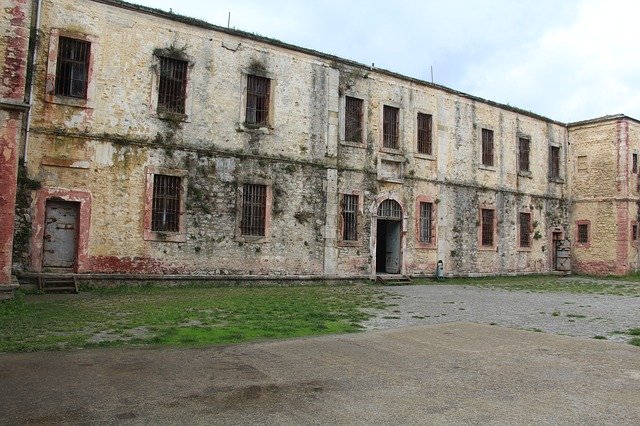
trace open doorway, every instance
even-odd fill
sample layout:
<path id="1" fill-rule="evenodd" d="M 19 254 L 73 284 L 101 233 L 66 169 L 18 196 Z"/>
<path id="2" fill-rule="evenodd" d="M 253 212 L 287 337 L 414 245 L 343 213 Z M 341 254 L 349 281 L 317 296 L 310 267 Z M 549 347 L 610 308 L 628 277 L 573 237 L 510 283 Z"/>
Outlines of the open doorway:
<path id="1" fill-rule="evenodd" d="M 382 201 L 379 207 L 376 222 L 376 273 L 387 274 L 399 274 L 401 270 L 402 258 L 401 253 L 402 225 L 402 212 L 401 207 L 397 201 L 389 199 Z"/>

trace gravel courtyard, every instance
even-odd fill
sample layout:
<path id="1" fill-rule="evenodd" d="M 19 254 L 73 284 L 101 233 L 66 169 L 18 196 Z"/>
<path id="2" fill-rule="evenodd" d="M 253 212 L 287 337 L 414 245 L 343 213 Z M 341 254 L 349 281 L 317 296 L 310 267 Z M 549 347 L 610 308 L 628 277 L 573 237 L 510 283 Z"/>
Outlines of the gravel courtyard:
<path id="1" fill-rule="evenodd" d="M 517 291 L 461 285 L 444 285 L 416 285 L 392 287 L 383 287 L 390 294 L 385 301 L 391 305 L 384 310 L 371 311 L 375 316 L 363 324 L 367 330 L 387 329 L 407 326 L 459 322 L 470 322 L 495 325 L 562 335 L 606 339 L 612 341 L 627 342 L 631 337 L 619 332 L 634 328 L 640 327 L 640 297 L 612 295 Z"/>

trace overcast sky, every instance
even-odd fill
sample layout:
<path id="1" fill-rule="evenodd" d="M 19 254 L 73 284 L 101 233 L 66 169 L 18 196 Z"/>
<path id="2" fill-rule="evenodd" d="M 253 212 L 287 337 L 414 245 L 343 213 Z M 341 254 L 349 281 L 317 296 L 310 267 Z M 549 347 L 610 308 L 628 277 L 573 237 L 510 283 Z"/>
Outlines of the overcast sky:
<path id="1" fill-rule="evenodd" d="M 133 2 L 201 19 L 217 25 L 226 26 L 229 11 L 231 15 L 231 27 L 360 62 L 429 81 L 433 66 L 434 82 L 471 94 L 531 111 L 567 123 L 620 112 L 640 120 L 640 1 L 634 0 L 408 0 L 401 1 L 350 0 L 128 0 Z"/>

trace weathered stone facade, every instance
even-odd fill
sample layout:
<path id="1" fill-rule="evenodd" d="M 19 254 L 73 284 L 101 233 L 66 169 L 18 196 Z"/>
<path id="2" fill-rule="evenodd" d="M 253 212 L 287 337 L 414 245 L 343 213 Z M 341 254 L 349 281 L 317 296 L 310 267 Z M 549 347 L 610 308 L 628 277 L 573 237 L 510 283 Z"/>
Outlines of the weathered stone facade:
<path id="1" fill-rule="evenodd" d="M 433 275 L 438 260 L 443 260 L 447 274 L 460 275 L 549 272 L 558 268 L 554 240 L 573 240 L 575 220 L 591 219 L 594 251 L 583 244 L 572 259 L 579 271 L 620 274 L 637 268 L 637 245 L 630 241 L 631 218 L 637 217 L 637 175 L 629 176 L 630 147 L 638 148 L 637 122 L 624 116 L 610 129 L 600 122 L 569 125 L 442 87 L 265 38 L 111 0 L 41 0 L 33 13 L 27 0 L 10 0 L 11 7 L 32 19 L 18 23 L 24 36 L 32 26 L 38 41 L 28 53 L 24 37 L 4 31 L 4 57 L 20 56 L 23 64 L 35 52 L 32 99 L 24 82 L 17 88 L 19 101 L 28 100 L 30 116 L 20 154 L 23 172 L 16 186 L 18 167 L 2 186 L 2 198 L 11 202 L 19 190 L 18 210 L 11 205 L 2 226 L 15 226 L 14 272 L 69 271 L 84 274 L 300 275 L 314 277 L 372 277 L 385 272 L 413 275 Z M 599 176 L 578 174 L 575 161 L 585 149 Z M 12 145 L 18 146 L 20 124 L 4 118 L 4 128 L 13 132 Z M 607 185 L 607 195 L 595 198 L 590 195 L 597 185 Z M 158 177 L 174 184 L 171 195 L 164 194 Z M 2 227 L 1 242 L 11 248 L 10 234 Z M 60 86 L 62 73 L 69 75 L 71 88 Z M 609 161 L 616 165 L 617 175 L 599 175 L 609 170 Z M 3 80 L 3 100 L 9 100 L 7 80 Z M 591 149 L 602 144 L 602 157 Z M 19 79 L 28 74 L 18 66 Z"/>

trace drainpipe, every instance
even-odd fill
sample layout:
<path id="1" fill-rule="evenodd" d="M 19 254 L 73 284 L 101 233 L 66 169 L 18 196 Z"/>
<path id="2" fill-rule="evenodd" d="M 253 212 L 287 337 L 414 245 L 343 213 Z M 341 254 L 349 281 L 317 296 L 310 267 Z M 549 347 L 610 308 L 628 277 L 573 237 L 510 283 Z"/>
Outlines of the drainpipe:
<path id="1" fill-rule="evenodd" d="M 30 57 L 29 59 L 31 72 L 30 71 L 29 79 L 26 83 L 29 89 L 25 91 L 25 102 L 28 106 L 25 116 L 24 123 L 24 138 L 23 165 L 26 165 L 28 160 L 28 147 L 30 131 L 31 111 L 35 79 L 36 69 L 37 55 L 40 27 L 41 5 L 41 0 L 33 0 L 33 6 L 35 10 L 35 30 L 30 32 L 32 37 L 33 47 L 29 53 Z"/>

